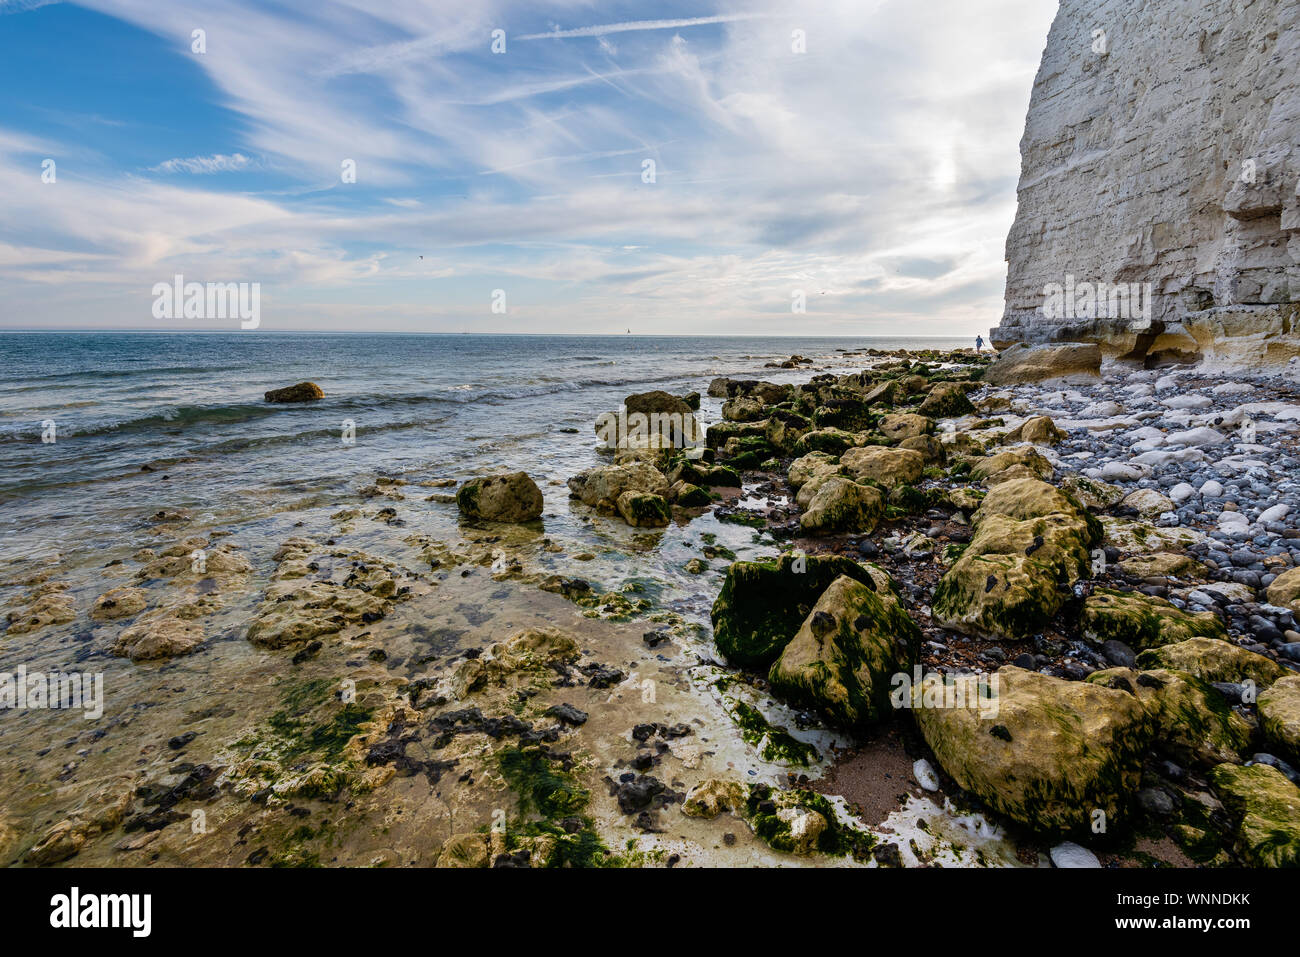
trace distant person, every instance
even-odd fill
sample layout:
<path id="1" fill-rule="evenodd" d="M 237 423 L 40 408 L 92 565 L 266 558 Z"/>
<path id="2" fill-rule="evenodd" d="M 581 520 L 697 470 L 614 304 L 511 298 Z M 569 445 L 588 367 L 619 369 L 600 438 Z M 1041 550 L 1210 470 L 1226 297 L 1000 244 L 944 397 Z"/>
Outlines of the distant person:
<path id="1" fill-rule="evenodd" d="M 975 342 L 976 350 L 977 354 L 981 352 L 984 344 L 984 339 L 983 341 L 982 335 L 977 335 Z"/>

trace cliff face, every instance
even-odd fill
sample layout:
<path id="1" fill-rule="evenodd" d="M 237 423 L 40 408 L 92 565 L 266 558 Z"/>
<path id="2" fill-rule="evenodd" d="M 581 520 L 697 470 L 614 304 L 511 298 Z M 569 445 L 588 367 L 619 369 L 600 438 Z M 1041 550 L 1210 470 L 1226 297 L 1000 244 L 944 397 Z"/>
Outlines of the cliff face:
<path id="1" fill-rule="evenodd" d="M 999 347 L 1016 342 L 1095 341 L 1109 358 L 1254 363 L 1300 356 L 1300 3 L 1295 0 L 1062 0 L 1036 77 L 1023 140 L 1018 212 L 1007 241 L 1008 276 L 1004 317 L 990 338 Z"/>

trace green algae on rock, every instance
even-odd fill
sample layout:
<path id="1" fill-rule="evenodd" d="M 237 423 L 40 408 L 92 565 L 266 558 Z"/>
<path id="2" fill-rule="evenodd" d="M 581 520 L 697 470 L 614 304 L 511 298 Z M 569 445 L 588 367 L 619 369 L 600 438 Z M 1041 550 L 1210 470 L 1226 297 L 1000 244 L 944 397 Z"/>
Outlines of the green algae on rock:
<path id="1" fill-rule="evenodd" d="M 535 482 L 525 473 L 521 472 L 475 478 L 465 483 L 456 493 L 456 501 L 461 514 L 470 519 L 508 523 L 524 523 L 540 518 L 543 508 L 543 498 Z"/>
<path id="2" fill-rule="evenodd" d="M 1258 711 L 1262 731 L 1267 741 L 1283 756 L 1291 761 L 1300 762 L 1300 675 L 1292 675 L 1277 681 L 1258 698 Z"/>
<path id="3" fill-rule="evenodd" d="M 847 576 L 840 576 L 824 591 L 806 620 L 769 671 L 769 682 L 774 692 L 799 704 L 816 708 L 833 721 L 846 726 L 862 725 L 882 720 L 893 712 L 890 702 L 890 676 L 911 669 L 920 646 L 921 634 L 887 585 L 873 583 L 871 587 Z"/>
<path id="4" fill-rule="evenodd" d="M 824 535 L 842 532 L 859 532 L 868 533 L 874 530 L 884 513 L 882 494 L 878 489 L 860 484 L 845 477 L 833 477 L 819 485 L 799 522 L 804 532 L 816 535 Z"/>
<path id="5" fill-rule="evenodd" d="M 809 556 L 787 552 L 778 561 L 736 562 L 729 567 L 722 588 L 711 609 L 715 644 L 731 663 L 741 667 L 768 668 L 795 634 L 824 590 L 838 577 L 846 575 L 861 582 L 875 584 L 869 570 L 850 559 L 838 556 Z"/>
<path id="6" fill-rule="evenodd" d="M 1133 694 L 1144 704 L 1156 725 L 1155 746 L 1168 752 L 1180 761 L 1204 765 L 1240 762 L 1239 754 L 1249 747 L 1253 730 L 1251 723 L 1231 709 L 1221 694 L 1208 683 L 1188 673 L 1163 669 L 1138 672 L 1127 668 L 1111 668 L 1088 675 L 1087 682 Z"/>
<path id="7" fill-rule="evenodd" d="M 1235 819 L 1235 849 L 1247 864 L 1259 867 L 1300 867 L 1300 790 L 1275 768 L 1265 765 L 1242 766 L 1223 764 L 1210 771 L 1210 781 Z"/>
<path id="8" fill-rule="evenodd" d="M 1125 821 L 1128 801 L 1139 785 L 1143 757 L 1154 732 L 1154 723 L 1136 696 L 1089 683 L 1068 681 L 1005 665 L 996 674 L 996 697 L 986 700 L 979 698 L 977 676 L 960 676 L 955 680 L 970 692 L 956 697 L 957 707 L 924 707 L 925 682 L 912 688 L 914 719 L 943 769 L 961 786 L 997 812 L 1036 831 L 1058 834 L 1088 832 L 1098 809 L 1113 823 Z"/>
<path id="9" fill-rule="evenodd" d="M 1145 669 L 1164 668 L 1183 671 L 1209 682 L 1240 682 L 1249 679 L 1261 690 L 1290 673 L 1271 659 L 1220 639 L 1197 637 L 1144 651 L 1138 655 L 1137 665 Z"/>
<path id="10" fill-rule="evenodd" d="M 989 638 L 1026 638 L 1040 631 L 1065 603 L 1059 586 L 1070 586 L 1091 572 L 1090 549 L 1101 540 L 1096 523 L 1077 502 L 1044 482 L 1028 478 L 1002 482 L 987 494 L 973 518 L 974 535 L 968 547 L 936 587 L 933 604 L 935 618 L 948 628 Z"/>
<path id="11" fill-rule="evenodd" d="M 1194 637 L 1227 639 L 1227 632 L 1220 620 L 1211 612 L 1192 613 L 1181 610 L 1165 599 L 1142 594 L 1099 588 L 1085 601 L 1080 621 L 1080 628 L 1085 638 L 1097 644 L 1110 640 L 1121 641 L 1137 651 L 1179 642 Z"/>

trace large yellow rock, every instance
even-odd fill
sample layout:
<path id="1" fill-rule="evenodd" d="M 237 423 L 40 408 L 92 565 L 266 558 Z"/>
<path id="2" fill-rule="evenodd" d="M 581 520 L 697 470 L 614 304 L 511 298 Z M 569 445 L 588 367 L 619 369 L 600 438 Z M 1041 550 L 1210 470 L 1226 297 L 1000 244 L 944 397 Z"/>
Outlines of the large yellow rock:
<path id="1" fill-rule="evenodd" d="M 1080 628 L 1085 638 L 1097 644 L 1110 640 L 1121 641 L 1137 651 L 1179 642 L 1194 637 L 1227 639 L 1227 632 L 1217 616 L 1210 612 L 1191 613 L 1181 610 L 1165 599 L 1146 595 L 1099 588 L 1085 602 L 1080 621 Z"/>
<path id="2" fill-rule="evenodd" d="M 1262 731 L 1270 744 L 1282 756 L 1291 761 L 1300 761 L 1300 675 L 1291 675 L 1277 681 L 1258 698 L 1258 711 Z"/>
<path id="3" fill-rule="evenodd" d="M 1261 690 L 1289 673 L 1271 659 L 1220 639 L 1203 637 L 1197 637 L 1144 651 L 1139 654 L 1137 664 L 1142 668 L 1165 668 L 1187 672 L 1208 682 L 1240 682 L 1249 679 Z"/>
<path id="4" fill-rule="evenodd" d="M 1236 849 L 1246 863 L 1258 867 L 1300 867 L 1300 790 L 1272 766 L 1257 764 L 1246 767 L 1225 763 L 1210 771 L 1210 781 L 1226 807 L 1236 820 L 1235 837 Z"/>
<path id="5" fill-rule="evenodd" d="M 1300 566 L 1289 570 L 1279 575 L 1267 589 L 1267 597 L 1269 602 L 1274 605 L 1287 608 L 1300 617 Z"/>
<path id="6" fill-rule="evenodd" d="M 1053 833 L 1088 832 L 1098 810 L 1112 826 L 1125 820 L 1128 801 L 1140 783 L 1142 759 L 1154 732 L 1154 723 L 1136 696 L 1085 682 L 1071 682 L 1006 665 L 996 673 L 995 697 L 978 698 L 969 688 L 957 701 L 964 707 L 922 707 L 926 684 L 913 688 L 913 709 L 918 726 L 942 767 L 955 781 L 994 810 L 1034 830 Z M 962 676 L 956 682 L 975 686 L 976 676 Z"/>
<path id="7" fill-rule="evenodd" d="M 934 420 L 926 416 L 910 413 L 896 413 L 883 416 L 877 430 L 889 440 L 896 443 L 904 439 L 932 433 L 935 427 Z"/>
<path id="8" fill-rule="evenodd" d="M 924 457 L 920 452 L 910 449 L 875 446 L 848 449 L 841 457 L 840 464 L 843 471 L 857 480 L 869 479 L 889 488 L 902 483 L 911 484 L 920 479 L 925 463 Z"/>
<path id="9" fill-rule="evenodd" d="M 786 646 L 768 674 L 773 691 L 800 704 L 816 708 L 841 725 L 852 726 L 876 722 L 892 714 L 890 695 L 892 675 L 908 671 L 919 649 L 921 633 L 886 585 L 840 576 L 826 589 L 796 635 Z"/>
<path id="10" fill-rule="evenodd" d="M 1115 668 L 1091 673 L 1086 681 L 1136 695 L 1150 714 L 1156 729 L 1156 746 L 1168 751 L 1182 762 L 1212 765 L 1226 762 L 1240 763 L 1239 753 L 1249 747 L 1252 733 L 1252 724 L 1231 708 L 1218 691 L 1205 682 L 1187 673 L 1162 669 L 1140 672 L 1125 668 Z"/>
<path id="11" fill-rule="evenodd" d="M 869 533 L 874 530 L 883 514 L 883 496 L 877 488 L 861 485 L 847 477 L 833 477 L 820 484 L 800 519 L 801 529 L 807 534 L 824 535 L 845 532 Z"/>

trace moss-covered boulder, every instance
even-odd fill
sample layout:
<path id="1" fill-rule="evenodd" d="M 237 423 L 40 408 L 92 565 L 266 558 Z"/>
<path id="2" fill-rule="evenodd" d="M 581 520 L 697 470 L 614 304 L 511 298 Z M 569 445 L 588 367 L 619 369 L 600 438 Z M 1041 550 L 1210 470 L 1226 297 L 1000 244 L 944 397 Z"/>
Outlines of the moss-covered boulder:
<path id="1" fill-rule="evenodd" d="M 535 520 L 541 516 L 543 508 L 543 498 L 535 482 L 525 473 L 521 471 L 507 474 L 475 478 L 465 483 L 456 493 L 456 502 L 461 515 L 469 519 L 511 523 L 521 523 Z"/>
<path id="2" fill-rule="evenodd" d="M 680 481 L 671 486 L 669 493 L 669 499 L 675 504 L 685 508 L 697 508 L 709 505 L 712 500 L 708 492 L 699 486 L 684 481 Z"/>
<path id="3" fill-rule="evenodd" d="M 864 401 L 869 405 L 882 405 L 891 406 L 896 403 L 900 391 L 897 381 L 892 379 L 874 385 L 864 393 Z"/>
<path id="4" fill-rule="evenodd" d="M 920 479 L 925 465 L 924 456 L 914 450 L 881 446 L 867 446 L 848 450 L 840 457 L 840 465 L 843 472 L 858 480 L 870 480 L 887 487 L 903 483 L 914 483 Z"/>
<path id="5" fill-rule="evenodd" d="M 1156 727 L 1155 745 L 1184 763 L 1207 765 L 1240 762 L 1239 754 L 1249 747 L 1253 730 L 1250 722 L 1234 711 L 1220 693 L 1208 683 L 1188 673 L 1163 669 L 1140 672 L 1125 668 L 1112 668 L 1089 675 L 1086 681 L 1134 694 L 1147 709 Z"/>
<path id="6" fill-rule="evenodd" d="M 1267 589 L 1267 598 L 1271 604 L 1281 607 L 1289 608 L 1295 615 L 1300 616 L 1300 567 L 1287 570 L 1279 575 Z"/>
<path id="7" fill-rule="evenodd" d="M 835 722 L 850 727 L 879 721 L 891 714 L 891 676 L 911 669 L 921 642 L 921 633 L 900 605 L 887 577 L 881 571 L 867 583 L 842 575 L 828 587 L 768 673 L 772 691 L 790 700 L 818 710 Z"/>
<path id="8" fill-rule="evenodd" d="M 905 439 L 933 433 L 935 429 L 935 423 L 932 418 L 914 413 L 894 413 L 883 417 L 876 428 L 890 443 L 898 443 Z"/>
<path id="9" fill-rule="evenodd" d="M 1289 673 L 1271 659 L 1220 639 L 1199 637 L 1143 651 L 1137 657 L 1138 667 L 1145 669 L 1163 668 L 1184 671 L 1210 683 L 1253 681 L 1261 691 Z"/>
<path id="10" fill-rule="evenodd" d="M 948 701 L 959 706 L 924 707 L 928 680 L 913 688 L 913 714 L 922 733 L 944 770 L 961 786 L 997 812 L 1036 831 L 1055 834 L 1088 833 L 1096 811 L 1103 811 L 1112 826 L 1125 820 L 1129 798 L 1138 790 L 1143 756 L 1154 733 L 1154 724 L 1137 696 L 1085 682 L 1068 681 L 1005 665 L 995 674 L 994 698 L 977 696 L 975 676 L 961 676 L 956 683 L 971 686 Z"/>
<path id="11" fill-rule="evenodd" d="M 737 814 L 743 813 L 748 794 L 746 788 L 738 782 L 721 779 L 709 779 L 694 786 L 687 794 L 682 806 L 682 813 L 690 817 L 712 819 L 725 812 Z"/>
<path id="12" fill-rule="evenodd" d="M 792 487 L 797 490 L 818 474 L 840 474 L 839 459 L 835 455 L 821 451 L 812 451 L 793 461 L 788 472 L 788 480 Z"/>
<path id="13" fill-rule="evenodd" d="M 637 527 L 660 527 L 668 525 L 671 521 L 671 510 L 666 499 L 660 495 L 631 490 L 622 493 L 617 500 L 617 510 L 627 524 Z"/>
<path id="14" fill-rule="evenodd" d="M 1248 767 L 1224 763 L 1210 771 L 1211 784 L 1234 819 L 1234 841 L 1236 851 L 1247 864 L 1259 867 L 1300 867 L 1300 789 L 1272 766 L 1257 764 Z"/>
<path id="15" fill-rule="evenodd" d="M 920 414 L 936 418 L 948 418 L 974 414 L 976 409 L 967 397 L 965 388 L 960 383 L 942 382 L 933 386 L 926 398 L 919 407 Z"/>
<path id="16" fill-rule="evenodd" d="M 727 422 L 748 423 L 757 422 L 766 418 L 766 405 L 757 398 L 747 396 L 739 396 L 727 400 L 722 406 L 722 415 Z"/>
<path id="17" fill-rule="evenodd" d="M 870 430 L 875 426 L 878 417 L 859 396 L 829 398 L 815 409 L 812 415 L 812 421 L 817 429 L 835 428 L 854 433 Z"/>
<path id="18" fill-rule="evenodd" d="M 855 435 L 842 429 L 832 428 L 811 430 L 801 436 L 794 446 L 793 454 L 803 456 L 811 452 L 822 452 L 833 456 L 837 456 L 855 445 Z"/>
<path id="19" fill-rule="evenodd" d="M 736 422 L 728 421 L 711 424 L 706 431 L 706 447 L 713 449 L 720 449 L 726 446 L 728 440 L 732 438 L 759 437 L 765 437 L 767 422 L 763 420 L 751 422 Z"/>
<path id="20" fill-rule="evenodd" d="M 1090 549 L 1101 540 L 1096 523 L 1073 501 L 1053 487 L 1033 478 L 1002 482 L 987 494 L 972 520 L 974 531 L 970 544 L 936 587 L 932 608 L 937 621 L 949 628 L 993 639 L 1029 637 L 1040 631 L 1064 604 L 1063 590 L 1091 572 Z"/>
<path id="21" fill-rule="evenodd" d="M 922 455 L 925 466 L 942 465 L 946 460 L 946 452 L 941 441 L 935 435 L 925 435 L 923 436 L 915 436 L 901 441 L 898 446 L 900 449 L 915 451 Z"/>
<path id="22" fill-rule="evenodd" d="M 835 476 L 819 484 L 800 520 L 801 529 L 809 535 L 825 535 L 847 532 L 869 533 L 875 529 L 884 513 L 883 495 L 877 488 L 862 485 L 848 478 Z"/>
<path id="23" fill-rule="evenodd" d="M 1097 644 L 1110 640 L 1120 641 L 1139 651 L 1198 637 L 1227 639 L 1227 632 L 1217 616 L 1210 612 L 1191 613 L 1181 610 L 1165 599 L 1142 594 L 1099 588 L 1085 601 L 1080 620 L 1080 629 L 1086 639 Z"/>
<path id="24" fill-rule="evenodd" d="M 1098 510 L 1108 509 L 1119 503 L 1125 496 L 1124 490 L 1120 487 L 1075 473 L 1071 473 L 1062 478 L 1059 484 L 1061 490 L 1072 496 L 1087 508 Z"/>
<path id="25" fill-rule="evenodd" d="M 1300 675 L 1293 675 L 1279 679 L 1259 697 L 1257 705 L 1262 731 L 1271 748 L 1291 762 L 1300 762 Z"/>
<path id="26" fill-rule="evenodd" d="M 773 449 L 783 455 L 793 455 L 800 439 L 812 429 L 812 424 L 807 418 L 783 409 L 774 409 L 768 417 L 765 438 Z"/>
<path id="27" fill-rule="evenodd" d="M 834 580 L 843 575 L 861 582 L 874 581 L 869 569 L 849 559 L 839 556 L 810 556 L 788 553 L 775 562 L 734 562 L 728 570 L 723 586 L 711 610 L 715 644 L 728 661 L 737 666 L 767 669 L 797 632 L 821 595 Z"/>

